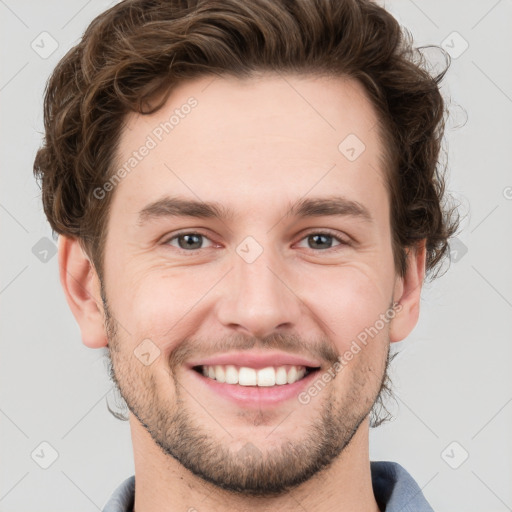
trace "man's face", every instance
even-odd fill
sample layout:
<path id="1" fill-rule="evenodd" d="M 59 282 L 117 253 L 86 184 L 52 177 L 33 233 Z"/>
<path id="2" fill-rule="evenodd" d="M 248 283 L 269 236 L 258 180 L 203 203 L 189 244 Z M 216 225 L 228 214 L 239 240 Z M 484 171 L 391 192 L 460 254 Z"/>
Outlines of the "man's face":
<path id="1" fill-rule="evenodd" d="M 109 215 L 104 267 L 104 297 L 107 308 L 110 352 L 116 381 L 130 409 L 161 449 L 195 474 L 225 489 L 256 495 L 279 493 L 308 479 L 335 460 L 368 416 L 383 381 L 389 344 L 389 322 L 379 328 L 331 380 L 322 378 L 365 329 L 372 328 L 393 303 L 397 288 L 391 244 L 389 210 L 376 117 L 360 86 L 349 80 L 267 75 L 257 79 L 204 78 L 183 84 L 173 92 L 164 108 L 149 116 L 128 116 L 118 152 L 119 168 L 138 151 L 137 162 L 116 187 Z M 215 203 L 224 216 L 179 215 L 171 199 L 200 203 Z M 320 368 L 294 383 L 294 372 L 304 366 Z M 218 381 L 202 374 L 204 363 L 211 363 L 205 372 L 217 373 Z M 198 103 L 192 108 L 181 108 L 192 95 Z M 322 207 L 321 201 L 335 199 L 338 206 Z M 228 376 L 241 379 L 239 384 L 220 382 Z M 175 113 L 172 129 L 162 127 Z M 254 375 L 267 385 L 254 386 Z M 318 393 L 307 393 L 316 382 Z"/>

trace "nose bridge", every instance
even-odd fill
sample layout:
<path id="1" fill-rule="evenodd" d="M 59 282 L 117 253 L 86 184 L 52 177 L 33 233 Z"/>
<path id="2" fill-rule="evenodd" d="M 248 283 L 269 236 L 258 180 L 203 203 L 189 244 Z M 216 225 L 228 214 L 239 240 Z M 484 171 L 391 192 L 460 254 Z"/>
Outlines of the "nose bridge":
<path id="1" fill-rule="evenodd" d="M 277 329 L 290 328 L 296 326 L 300 315 L 300 302 L 298 298 L 290 289 L 283 271 L 283 262 L 271 247 L 263 247 L 253 240 L 247 239 L 237 246 L 236 252 L 233 256 L 233 270 L 230 274 L 223 292 L 224 296 L 220 299 L 218 312 L 220 322 L 226 326 L 248 332 L 254 336 L 267 336 Z"/>

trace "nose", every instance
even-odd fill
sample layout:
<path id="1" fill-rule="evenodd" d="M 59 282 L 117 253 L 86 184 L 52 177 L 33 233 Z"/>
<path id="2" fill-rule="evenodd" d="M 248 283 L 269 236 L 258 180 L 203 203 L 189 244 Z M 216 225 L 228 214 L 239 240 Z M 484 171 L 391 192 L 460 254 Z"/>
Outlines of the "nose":
<path id="1" fill-rule="evenodd" d="M 284 272 L 283 264 L 270 254 L 269 250 L 265 249 L 261 255 L 254 261 L 249 263 L 235 253 L 234 258 L 234 268 L 226 277 L 220 291 L 222 295 L 218 300 L 216 309 L 218 320 L 224 327 L 257 337 L 261 338 L 283 330 L 296 330 L 303 309 L 297 291 L 293 290 L 293 280 L 288 272 Z"/>

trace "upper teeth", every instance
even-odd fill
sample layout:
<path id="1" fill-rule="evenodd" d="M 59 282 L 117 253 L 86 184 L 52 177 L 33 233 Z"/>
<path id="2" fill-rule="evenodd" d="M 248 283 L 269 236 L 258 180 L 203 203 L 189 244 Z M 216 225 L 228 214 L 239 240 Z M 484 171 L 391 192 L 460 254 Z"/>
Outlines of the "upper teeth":
<path id="1" fill-rule="evenodd" d="M 303 378 L 306 372 L 305 366 L 292 366 L 268 367 L 256 370 L 257 369 L 246 367 L 237 367 L 233 365 L 218 365 L 210 366 L 206 365 L 202 367 L 202 372 L 204 376 L 217 380 L 218 382 L 230 384 L 238 384 L 244 386 L 269 386 L 291 384 Z"/>

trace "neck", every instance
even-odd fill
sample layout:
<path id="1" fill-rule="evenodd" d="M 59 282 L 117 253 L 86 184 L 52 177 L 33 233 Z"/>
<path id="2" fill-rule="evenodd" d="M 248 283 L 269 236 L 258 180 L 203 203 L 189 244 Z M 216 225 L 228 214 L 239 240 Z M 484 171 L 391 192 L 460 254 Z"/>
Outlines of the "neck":
<path id="1" fill-rule="evenodd" d="M 367 418 L 360 426 L 349 444 L 338 458 L 328 467 L 303 484 L 280 496 L 264 497 L 249 497 L 225 491 L 194 475 L 173 458 L 165 454 L 155 443 L 143 426 L 130 413 L 130 421 L 134 451 L 135 475 L 135 512 L 185 511 L 194 512 L 226 512 L 236 510 L 250 510 L 256 512 L 275 510 L 282 512 L 294 512 L 301 509 L 310 512 L 380 512 L 373 494 L 369 456 L 369 424 Z"/>

